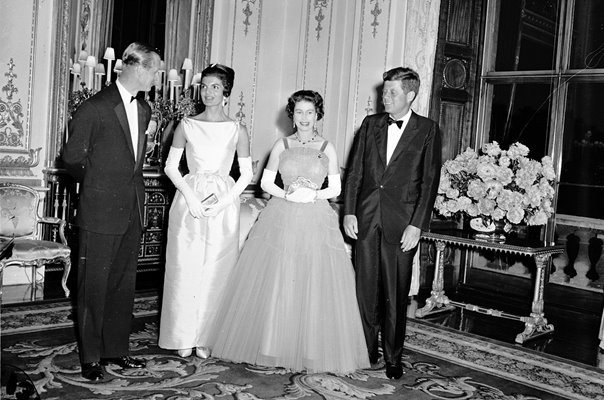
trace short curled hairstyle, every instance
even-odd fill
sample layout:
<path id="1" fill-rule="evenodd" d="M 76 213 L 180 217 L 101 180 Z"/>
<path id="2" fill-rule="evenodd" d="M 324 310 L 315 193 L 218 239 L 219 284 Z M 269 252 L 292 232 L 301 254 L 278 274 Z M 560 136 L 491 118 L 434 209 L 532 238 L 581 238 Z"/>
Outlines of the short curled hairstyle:
<path id="1" fill-rule="evenodd" d="M 417 95 L 419 90 L 420 82 L 420 78 L 418 73 L 412 69 L 403 67 L 397 67 L 386 71 L 383 75 L 383 81 L 400 81 L 403 89 L 406 94 L 412 90 L 415 94 L 414 100 Z"/>
<path id="2" fill-rule="evenodd" d="M 139 42 L 133 42 L 125 49 L 122 55 L 122 62 L 124 65 L 133 66 L 140 65 L 147 69 L 151 68 L 155 57 L 159 58 L 158 51 L 149 45 Z"/>
<path id="3" fill-rule="evenodd" d="M 233 69 L 227 66 L 221 64 L 213 63 L 204 69 L 201 73 L 201 77 L 202 79 L 207 76 L 213 76 L 221 80 L 223 87 L 224 87 L 223 94 L 225 97 L 229 97 L 233 88 L 235 73 Z"/>
<path id="4" fill-rule="evenodd" d="M 286 110 L 287 114 L 290 119 L 293 119 L 294 110 L 297 103 L 301 101 L 306 101 L 311 103 L 314 105 L 317 116 L 317 120 L 321 120 L 324 115 L 324 104 L 322 96 L 318 92 L 310 90 L 299 90 L 292 94 L 288 99 Z"/>

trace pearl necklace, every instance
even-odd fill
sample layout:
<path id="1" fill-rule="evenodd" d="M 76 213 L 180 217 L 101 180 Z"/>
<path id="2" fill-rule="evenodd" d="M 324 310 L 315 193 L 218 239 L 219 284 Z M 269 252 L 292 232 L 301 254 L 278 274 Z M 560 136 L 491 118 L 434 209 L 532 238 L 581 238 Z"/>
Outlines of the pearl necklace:
<path id="1" fill-rule="evenodd" d="M 312 137 L 309 139 L 305 141 L 301 140 L 301 139 L 299 136 L 297 130 L 294 134 L 296 138 L 302 145 L 306 145 L 307 143 L 314 142 L 318 134 L 316 131 L 314 132 Z"/>

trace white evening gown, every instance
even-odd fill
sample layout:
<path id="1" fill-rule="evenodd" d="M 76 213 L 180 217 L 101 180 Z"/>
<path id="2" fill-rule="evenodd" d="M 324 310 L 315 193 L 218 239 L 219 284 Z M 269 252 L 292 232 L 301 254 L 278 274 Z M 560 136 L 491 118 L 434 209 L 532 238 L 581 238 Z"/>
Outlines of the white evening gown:
<path id="1" fill-rule="evenodd" d="M 208 325 L 216 311 L 218 299 L 224 288 L 227 277 L 237 261 L 239 250 L 239 202 L 234 202 L 215 217 L 192 218 L 184 198 L 178 190 L 170 207 L 167 243 L 164 285 L 159 338 L 159 346 L 168 349 L 184 349 L 202 346 L 206 341 Z M 182 122 L 187 142 L 185 152 L 189 173 L 183 178 L 201 199 L 214 192 L 221 199 L 235 183 L 229 175 L 234 158 L 238 137 L 238 125 L 234 122 L 208 122 L 185 118 Z"/>

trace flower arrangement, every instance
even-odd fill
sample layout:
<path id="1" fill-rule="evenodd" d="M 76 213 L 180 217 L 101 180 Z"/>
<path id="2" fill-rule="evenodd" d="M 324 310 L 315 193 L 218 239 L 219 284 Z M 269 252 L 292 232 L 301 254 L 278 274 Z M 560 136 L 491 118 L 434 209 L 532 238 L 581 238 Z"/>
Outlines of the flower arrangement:
<path id="1" fill-rule="evenodd" d="M 94 95 L 96 91 L 88 88 L 84 82 L 80 83 L 81 89 L 71 92 L 68 97 L 68 106 L 67 110 L 68 118 L 70 121 L 72 117 L 77 108 L 86 100 Z"/>
<path id="2" fill-rule="evenodd" d="M 529 149 L 519 142 L 512 144 L 508 150 L 502 150 L 496 141 L 483 145 L 479 153 L 469 148 L 454 159 L 446 161 L 442 167 L 438 193 L 434 206 L 437 213 L 444 217 L 458 217 L 464 215 L 474 218 L 481 218 L 484 225 L 487 226 L 497 221 L 505 223 L 504 231 L 509 232 L 513 226 L 523 222 L 529 225 L 544 225 L 553 212 L 552 203 L 554 192 L 555 174 L 551 157 L 545 156 L 539 161 L 528 158 Z"/>

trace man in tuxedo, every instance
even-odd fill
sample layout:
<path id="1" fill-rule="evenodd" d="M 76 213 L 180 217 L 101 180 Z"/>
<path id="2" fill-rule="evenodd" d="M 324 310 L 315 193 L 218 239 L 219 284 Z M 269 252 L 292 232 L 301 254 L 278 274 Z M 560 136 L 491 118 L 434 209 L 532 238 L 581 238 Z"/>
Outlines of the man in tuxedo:
<path id="1" fill-rule="evenodd" d="M 76 221 L 79 231 L 79 247 L 77 309 L 79 341 L 79 353 L 83 377 L 93 381 L 103 379 L 102 365 L 115 364 L 123 368 L 144 368 L 145 362 L 128 356 L 138 254 L 143 223 L 144 184 L 142 172 L 144 158 L 145 132 L 151 117 L 151 109 L 145 101 L 137 97 L 138 92 L 150 90 L 155 81 L 161 58 L 150 46 L 135 42 L 126 48 L 122 56 L 123 70 L 115 83 L 105 88 L 80 105 L 69 124 L 69 138 L 63 150 L 63 160 L 70 174 L 81 182 Z"/>
<path id="2" fill-rule="evenodd" d="M 406 314 L 413 259 L 418 247 L 421 231 L 428 229 L 439 182 L 441 163 L 441 142 L 438 124 L 411 111 L 410 107 L 418 92 L 420 81 L 418 74 L 409 68 L 398 67 L 384 73 L 382 98 L 386 112 L 368 116 L 364 120 L 356 136 L 349 158 L 344 200 L 344 230 L 349 237 L 356 240 L 354 264 L 355 264 L 357 296 L 370 358 L 373 367 L 378 368 L 386 364 L 386 375 L 391 379 L 399 379 L 403 374 L 401 361 L 406 329 Z M 379 360 L 378 347 L 378 334 L 381 330 L 384 360 Z"/>

